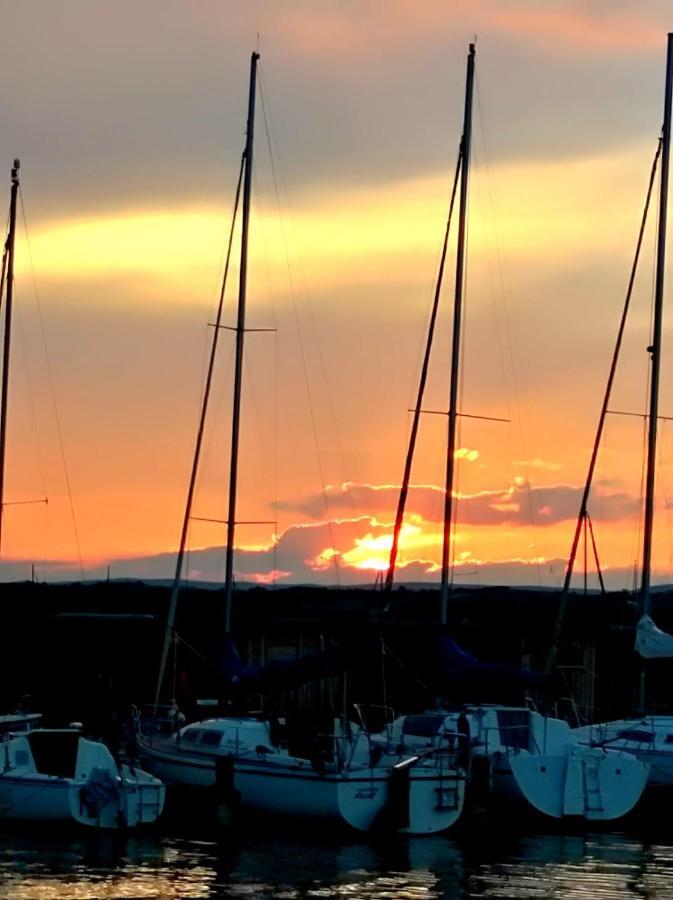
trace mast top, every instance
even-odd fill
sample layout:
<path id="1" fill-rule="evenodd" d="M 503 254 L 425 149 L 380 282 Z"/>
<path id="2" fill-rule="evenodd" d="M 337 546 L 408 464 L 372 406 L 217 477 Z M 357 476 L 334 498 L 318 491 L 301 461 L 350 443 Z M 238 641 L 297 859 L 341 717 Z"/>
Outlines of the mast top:
<path id="1" fill-rule="evenodd" d="M 11 177 L 12 183 L 18 183 L 18 172 L 20 168 L 20 160 L 17 158 L 15 158 L 13 164 L 11 172 Z"/>

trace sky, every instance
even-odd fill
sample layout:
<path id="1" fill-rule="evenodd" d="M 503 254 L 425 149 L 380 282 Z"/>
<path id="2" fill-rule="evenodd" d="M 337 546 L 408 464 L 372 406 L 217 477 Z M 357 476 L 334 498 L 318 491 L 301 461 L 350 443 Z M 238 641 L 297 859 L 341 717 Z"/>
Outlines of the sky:
<path id="1" fill-rule="evenodd" d="M 0 578 L 71 578 L 171 576 L 180 532 L 207 358 L 245 129 L 250 53 L 260 51 L 248 290 L 248 327 L 246 344 L 238 519 L 262 523 L 237 527 L 236 578 L 264 583 L 371 584 L 385 567 L 461 128 L 467 45 L 476 38 L 476 77 L 460 410 L 509 422 L 460 419 L 453 554 L 455 582 L 558 586 L 563 577 L 662 119 L 666 34 L 673 23 L 668 2 L 492 0 L 307 0 L 235 3 L 224 0 L 62 0 L 58 3 L 1 0 L 4 78 L 0 79 L 0 203 L 8 203 L 10 162 L 20 156 L 22 206 L 18 225 L 6 485 Z M 611 587 L 630 587 L 640 564 L 643 420 L 637 416 L 609 416 L 590 507 L 602 568 Z M 233 356 L 232 333 L 223 330 L 189 543 L 187 577 L 218 582 L 224 574 L 224 525 L 226 515 Z M 398 580 L 438 582 L 447 417 L 425 415 L 421 430 L 399 560 Z M 654 203 L 611 408 L 641 414 L 645 409 L 654 253 Z M 673 424 L 661 419 L 654 546 L 655 582 L 673 579 Z M 452 239 L 425 407 L 447 409 L 455 245 Z M 673 416 L 671 321 L 665 314 L 661 414 Z M 225 323 L 235 322 L 238 232 L 225 304 Z"/>

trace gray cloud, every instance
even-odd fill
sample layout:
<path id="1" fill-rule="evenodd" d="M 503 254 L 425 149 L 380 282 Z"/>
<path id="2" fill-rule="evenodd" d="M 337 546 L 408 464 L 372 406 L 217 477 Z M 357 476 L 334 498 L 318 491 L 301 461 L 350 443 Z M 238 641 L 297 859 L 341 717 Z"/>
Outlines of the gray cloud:
<path id="1" fill-rule="evenodd" d="M 57 4 L 28 0 L 3 6 L 4 66 L 13 75 L 0 83 L 0 105 L 6 153 L 24 154 L 34 208 L 53 215 L 67 209 L 194 198 L 227 199 L 242 142 L 249 55 L 259 32 L 269 100 L 290 185 L 296 190 L 309 183 L 379 181 L 452 166 L 457 141 L 467 40 L 479 31 L 479 93 L 489 131 L 489 151 L 498 158 L 577 154 L 659 131 L 660 83 L 668 8 L 657 1 L 635 15 L 629 3 L 611 3 L 609 25 L 626 15 L 651 31 L 661 30 L 661 60 L 645 45 L 610 39 L 611 29 L 599 28 L 583 4 L 547 3 L 553 17 L 585 20 L 585 33 L 573 44 L 572 29 L 558 29 L 553 42 L 542 39 L 539 3 L 511 4 L 508 22 L 499 3 L 427 3 L 423 9 L 376 0 L 356 4 L 328 2 L 223 3 L 219 0 L 104 3 L 100 0 L 65 0 Z"/>
<path id="2" fill-rule="evenodd" d="M 555 559 L 535 562 L 514 559 L 498 562 L 488 562 L 478 565 L 469 561 L 455 568 L 454 584 L 467 586 L 496 585 L 560 588 L 565 571 L 566 559 Z M 175 553 L 165 553 L 130 559 L 115 560 L 109 573 L 113 579 L 171 580 L 175 564 Z M 191 552 L 187 580 L 222 584 L 225 547 L 217 546 Z M 276 560 L 273 551 L 238 551 L 236 555 L 236 576 L 239 581 L 253 580 L 253 575 L 271 575 L 276 563 L 282 563 L 280 552 Z M 333 586 L 337 584 L 333 566 L 316 571 L 303 561 L 304 552 L 300 550 L 295 557 L 296 568 L 289 572 L 281 568 L 277 584 L 310 584 Z M 422 560 L 412 560 L 397 570 L 396 585 L 412 584 L 439 585 L 439 575 L 432 563 Z M 81 573 L 69 562 L 51 562 L 48 567 L 36 566 L 37 581 L 78 581 Z M 604 568 L 604 581 L 609 590 L 633 589 L 633 568 Z M 341 565 L 339 582 L 342 586 L 357 585 L 363 586 L 374 585 L 373 572 Z M 2 563 L 3 578 L 12 581 L 28 580 L 31 576 L 30 565 L 24 561 L 9 561 Z M 304 530 L 301 535 L 294 534 L 291 541 L 299 545 L 303 536 L 307 539 L 305 550 L 308 554 L 313 547 L 313 535 Z M 653 574 L 653 584 L 670 583 L 673 577 L 671 571 L 660 571 Z M 106 579 L 106 568 L 87 570 L 86 575 L 89 580 Z M 598 588 L 597 576 L 590 572 L 589 589 Z M 577 572 L 575 584 L 579 587 L 582 575 Z M 372 532 L 372 528 L 364 523 L 363 533 Z M 289 554 L 285 559 L 289 564 Z"/>
<path id="3" fill-rule="evenodd" d="M 541 487 L 522 484 L 513 487 L 511 491 L 490 491 L 460 498 L 457 507 L 458 522 L 462 524 L 485 525 L 515 524 L 522 525 L 551 525 L 577 517 L 583 488 L 566 485 Z M 327 497 L 330 511 L 333 515 L 340 510 L 366 510 L 372 514 L 383 514 L 389 518 L 394 515 L 400 487 L 356 484 L 349 484 L 329 491 Z M 596 499 L 594 517 L 598 521 L 620 521 L 636 515 L 639 509 L 639 500 L 623 492 L 601 493 Z M 443 514 L 443 491 L 437 487 L 425 485 L 410 487 L 407 505 L 408 514 L 416 513 L 429 521 L 440 521 Z M 278 504 L 282 510 L 299 512 L 317 519 L 324 515 L 325 503 L 323 494 L 316 494 L 298 501 L 286 500 Z"/>

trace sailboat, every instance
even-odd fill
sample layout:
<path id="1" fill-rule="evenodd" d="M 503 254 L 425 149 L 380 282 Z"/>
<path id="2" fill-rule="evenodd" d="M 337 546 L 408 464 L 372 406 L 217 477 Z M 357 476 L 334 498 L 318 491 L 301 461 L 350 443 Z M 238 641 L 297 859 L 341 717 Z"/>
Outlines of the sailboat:
<path id="1" fill-rule="evenodd" d="M 452 736 L 469 733 L 471 768 L 476 769 L 476 760 L 484 761 L 479 771 L 488 775 L 488 787 L 497 807 L 506 806 L 556 819 L 569 818 L 591 822 L 616 820 L 630 812 L 640 799 L 647 782 L 648 766 L 629 753 L 620 750 L 583 746 L 566 721 L 544 715 L 528 707 L 487 704 L 469 704 L 461 712 L 434 710 L 423 714 L 401 717 L 394 722 L 386 739 L 407 752 L 421 753 Z M 468 725 L 460 727 L 461 716 Z"/>
<path id="2" fill-rule="evenodd" d="M 306 821 L 315 820 L 347 824 L 364 832 L 385 823 L 386 829 L 402 833 L 429 833 L 446 830 L 459 818 L 463 807 L 466 774 L 456 764 L 456 753 L 447 746 L 405 756 L 395 749 L 372 753 L 370 735 L 356 724 L 336 716 L 321 722 L 295 722 L 291 715 L 283 729 L 276 720 L 229 716 L 188 724 L 169 736 L 139 725 L 137 742 L 141 758 L 151 771 L 174 784 L 208 788 L 256 813 L 286 815 Z M 233 564 L 236 517 L 236 498 L 247 271 L 247 260 L 252 174 L 258 52 L 251 56 L 246 143 L 242 159 L 234 213 L 235 218 L 242 178 L 242 218 L 230 472 L 225 577 L 224 644 L 230 648 L 234 576 Z M 175 617 L 183 559 L 205 421 L 231 245 L 233 222 L 205 390 L 166 630 L 155 699 L 158 708 L 169 648 L 173 642 Z"/>
<path id="3" fill-rule="evenodd" d="M 33 823 L 72 823 L 105 829 L 130 828 L 155 822 L 162 813 L 165 797 L 165 788 L 161 781 L 141 769 L 118 761 L 103 743 L 85 738 L 78 727 L 47 729 L 40 727 L 41 715 L 18 711 L 14 714 L 0 716 L 0 821 L 25 821 Z M 0 300 L 4 291 L 5 311 L 2 376 L 2 389 L 0 397 L 0 541 L 2 536 L 5 461 L 8 415 L 8 394 L 14 276 L 14 255 L 20 162 L 15 159 L 11 172 L 11 185 L 9 223 L 0 279 Z"/>
<path id="4" fill-rule="evenodd" d="M 479 704 L 458 712 L 435 710 L 419 716 L 402 716 L 394 722 L 391 730 L 375 739 L 382 746 L 396 745 L 407 752 L 426 752 L 463 733 L 463 743 L 469 734 L 470 746 L 462 748 L 470 766 L 479 757 L 486 760 L 490 784 L 497 799 L 514 797 L 526 806 L 552 818 L 577 817 L 590 821 L 617 819 L 632 809 L 641 797 L 647 778 L 648 767 L 627 752 L 584 747 L 564 721 L 543 715 L 526 707 L 505 707 L 492 704 Z M 389 565 L 385 585 L 388 592 L 392 590 L 399 543 L 430 358 L 445 263 L 456 186 L 460 174 L 460 199 L 455 276 L 451 367 L 449 393 L 447 447 L 440 600 L 440 625 L 446 627 L 451 589 L 450 558 L 453 527 L 454 479 L 459 389 L 461 334 L 466 235 L 467 195 L 470 155 L 472 88 L 475 49 L 471 45 L 466 96 L 465 123 L 441 257 L 420 380 L 394 526 Z M 503 673 L 469 656 L 445 636 L 446 649 L 455 658 L 454 677 L 461 678 L 460 670 L 478 669 L 486 676 L 490 668 L 497 679 Z"/>
<path id="5" fill-rule="evenodd" d="M 668 33 L 663 127 L 661 139 L 661 163 L 654 306 L 651 344 L 647 349 L 650 356 L 651 365 L 643 538 L 643 556 L 639 604 L 639 619 L 636 629 L 635 649 L 644 659 L 673 658 L 673 637 L 658 628 L 651 616 L 651 566 L 655 492 L 659 392 L 666 246 L 667 212 L 671 132 L 671 109 L 673 94 L 673 34 Z M 646 674 L 643 666 L 639 686 L 639 705 L 641 716 L 581 727 L 576 734 L 590 745 L 624 749 L 650 765 L 649 784 L 656 787 L 673 785 L 673 715 L 644 715 L 646 705 Z"/>

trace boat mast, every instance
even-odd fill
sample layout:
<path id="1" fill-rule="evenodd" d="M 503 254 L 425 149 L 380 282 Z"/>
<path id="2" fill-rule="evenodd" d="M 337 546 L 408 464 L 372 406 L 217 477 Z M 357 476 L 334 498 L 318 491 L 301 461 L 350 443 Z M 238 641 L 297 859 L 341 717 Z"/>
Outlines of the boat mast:
<path id="1" fill-rule="evenodd" d="M 253 52 L 251 58 L 249 94 L 243 191 L 241 249 L 239 276 L 239 290 L 236 335 L 235 365 L 230 468 L 225 575 L 225 631 L 230 633 L 231 625 L 234 574 L 233 569 L 234 543 L 236 519 L 236 502 L 242 380 L 245 325 L 245 311 L 247 280 L 248 242 L 252 171 L 257 65 L 260 53 Z"/>
<path id="2" fill-rule="evenodd" d="M 7 428 L 9 373 L 13 292 L 14 284 L 14 254 L 17 200 L 19 181 L 18 173 L 20 166 L 20 161 L 15 158 L 11 173 L 11 187 L 9 225 L 5 248 L 7 253 L 6 270 L 6 288 L 2 378 L 2 388 L 0 398 L 0 547 L 1 549 L 4 500 L 4 484 Z"/>
<path id="3" fill-rule="evenodd" d="M 206 377 L 190 477 L 173 582 L 172 586 L 154 702 L 154 714 L 156 715 L 168 659 L 170 645 L 175 639 L 175 621 L 179 596 L 182 582 L 182 573 L 186 551 L 188 535 L 199 467 L 216 359 L 231 257 L 231 253 L 239 203 L 245 160 L 243 155 L 237 185 L 224 269 L 213 333 L 213 338 Z"/>
<path id="4" fill-rule="evenodd" d="M 441 623 L 446 625 L 448 609 L 450 552 L 450 544 L 452 528 L 454 474 L 456 441 L 458 389 L 460 361 L 461 322 L 465 263 L 465 246 L 471 135 L 475 50 L 475 45 L 470 43 L 468 51 L 464 120 L 461 148 L 462 167 L 461 172 L 459 218 L 457 245 L 450 388 L 448 416 L 448 436 L 443 537 L 441 576 Z"/>
<path id="5" fill-rule="evenodd" d="M 422 410 L 422 406 L 427 378 L 443 280 L 456 193 L 461 170 L 462 158 L 459 150 L 450 201 L 432 307 L 416 402 L 414 410 L 402 481 L 394 525 L 388 568 L 383 586 L 384 591 L 392 590 L 406 503 L 410 484 L 411 472 Z"/>
<path id="6" fill-rule="evenodd" d="M 588 470 L 562 588 L 549 652 L 546 659 L 545 670 L 550 672 L 556 660 L 580 539 L 584 528 L 586 542 L 586 526 L 588 522 L 601 589 L 604 593 L 604 587 L 593 530 L 588 510 L 589 499 L 606 421 L 628 316 L 646 227 L 657 168 L 661 152 L 661 139 L 659 139 L 651 168 L 645 202 L 623 308 L 597 427 Z"/>
<path id="7" fill-rule="evenodd" d="M 671 103 L 673 92 L 673 34 L 669 33 L 668 37 L 661 163 L 659 213 L 652 344 L 648 349 L 651 359 L 651 371 L 645 500 L 643 557 L 641 589 L 641 615 L 650 615 L 650 592 L 652 543 L 656 465 L 656 453 L 662 325 L 667 211 L 671 129 Z"/>

